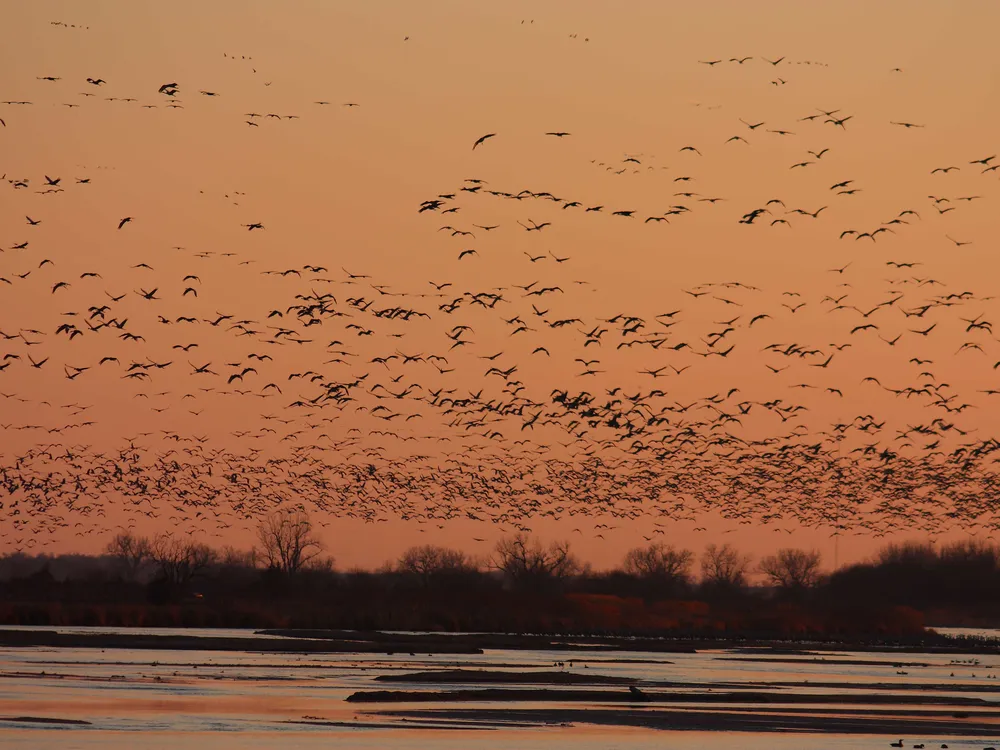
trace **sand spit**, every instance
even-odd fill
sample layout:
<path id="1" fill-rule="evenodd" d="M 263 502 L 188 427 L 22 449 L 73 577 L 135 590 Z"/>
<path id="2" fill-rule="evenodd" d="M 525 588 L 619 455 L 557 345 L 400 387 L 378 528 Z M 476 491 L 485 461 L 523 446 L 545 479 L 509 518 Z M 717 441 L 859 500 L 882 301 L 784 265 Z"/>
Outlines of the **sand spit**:
<path id="1" fill-rule="evenodd" d="M 859 659 L 844 659 L 835 657 L 817 656 L 810 658 L 802 658 L 759 656 L 718 656 L 719 661 L 770 663 L 787 664 L 821 664 L 837 666 L 882 666 L 896 668 L 919 668 L 936 666 L 927 662 L 915 662 Z"/>
<path id="2" fill-rule="evenodd" d="M 363 729 L 390 729 L 453 730 L 496 730 L 501 727 L 494 725 L 470 726 L 466 721 L 454 721 L 431 719 L 415 719 L 405 718 L 398 722 L 373 722 L 339 721 L 316 718 L 314 719 L 301 719 L 287 720 L 280 723 L 292 725 L 338 728 Z M 532 727 L 537 725 L 529 723 L 527 724 L 517 724 L 514 726 Z M 503 723 L 504 728 L 512 725 Z"/>
<path id="3" fill-rule="evenodd" d="M 910 682 L 903 680 L 892 682 L 823 682 L 811 681 L 769 681 L 753 683 L 756 687 L 768 687 L 789 688 L 885 691 L 947 692 L 988 693 L 1000 693 L 1000 684 L 968 683 L 932 683 Z"/>
<path id="4" fill-rule="evenodd" d="M 358 691 L 348 696 L 345 700 L 352 703 L 485 702 L 508 703 L 514 702 L 615 703 L 680 704 L 684 703 L 713 704 L 784 704 L 895 705 L 989 706 L 995 705 L 987 699 L 959 696 L 911 695 L 890 695 L 882 693 L 850 694 L 802 694 L 778 692 L 710 692 L 706 691 L 672 692 L 589 690 L 566 690 L 542 688 L 519 689 L 483 688 L 434 691 Z"/>
<path id="5" fill-rule="evenodd" d="M 723 710 L 677 710 L 589 707 L 585 708 L 454 709 L 387 711 L 377 712 L 383 718 L 438 720 L 463 720 L 475 725 L 505 726 L 507 722 L 518 722 L 534 726 L 584 724 L 682 731 L 769 732 L 801 732 L 851 734 L 867 734 L 914 737 L 957 736 L 983 737 L 996 736 L 1000 724 L 956 719 L 900 718 L 889 716 L 870 717 L 861 714 L 833 716 L 783 714 L 779 712 L 745 713 L 728 713 Z"/>
<path id="6" fill-rule="evenodd" d="M 813 656 L 844 652 L 869 652 L 911 654 L 1000 654 L 1000 643 L 993 639 L 952 638 L 929 631 L 919 636 L 891 638 L 854 638 L 792 641 L 773 638 L 735 634 L 724 637 L 655 637 L 647 635 L 571 635 L 480 633 L 438 633 L 402 634 L 377 631 L 358 631 L 311 629 L 267 629 L 256 632 L 267 635 L 318 640 L 367 642 L 387 648 L 402 641 L 420 644 L 415 650 L 427 651 L 430 644 L 461 646 L 471 649 L 510 650 L 585 651 L 665 653 L 688 653 L 729 650 L 738 655 L 774 657 Z"/>
<path id="7" fill-rule="evenodd" d="M 431 633 L 401 635 L 376 631 L 357 631 L 306 629 L 270 629 L 256 632 L 265 635 L 321 640 L 352 640 L 369 642 L 375 644 L 391 644 L 404 639 L 421 644 L 459 645 L 469 649 L 573 651 L 585 650 L 628 651 L 674 653 L 693 653 L 698 649 L 688 642 L 653 638 L 625 638 L 598 636 L 555 636 L 549 635 L 486 633 L 455 634 Z M 427 650 L 422 645 L 417 650 Z"/>
<path id="8" fill-rule="evenodd" d="M 481 654 L 481 649 L 459 642 L 403 637 L 393 640 L 377 641 L 358 639 L 248 638 L 225 636 L 156 635 L 133 633 L 70 633 L 45 630 L 0 630 L 0 647 L 29 647 L 127 649 L 237 651 L 252 653 L 414 653 Z"/>
<path id="9" fill-rule="evenodd" d="M 638 681 L 631 678 L 581 674 L 568 672 L 550 671 L 498 671 L 467 669 L 445 669 L 430 671 L 383 675 L 377 676 L 375 680 L 381 682 L 401 682 L 467 684 L 571 684 L 589 685 L 627 685 L 634 684 Z"/>
<path id="10" fill-rule="evenodd" d="M 0 722 L 24 723 L 37 724 L 61 725 L 78 726 L 92 726 L 92 722 L 83 720 L 59 718 L 26 716 L 6 717 L 0 716 Z"/>

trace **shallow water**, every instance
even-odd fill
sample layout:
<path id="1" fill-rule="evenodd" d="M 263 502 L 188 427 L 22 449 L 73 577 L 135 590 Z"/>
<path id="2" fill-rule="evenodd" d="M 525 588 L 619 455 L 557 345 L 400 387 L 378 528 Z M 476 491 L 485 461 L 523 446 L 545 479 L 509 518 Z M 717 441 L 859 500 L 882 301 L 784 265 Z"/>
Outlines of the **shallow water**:
<path id="1" fill-rule="evenodd" d="M 13 648 L 0 650 L 0 717 L 41 717 L 89 721 L 88 727 L 0 720 L 0 746 L 22 748 L 199 748 L 504 748 L 663 748 L 706 748 L 795 749 L 886 747 L 896 736 L 855 734 L 685 731 L 598 725 L 578 720 L 569 725 L 544 724 L 545 710 L 731 711 L 757 715 L 787 712 L 847 714 L 864 710 L 919 711 L 950 717 L 953 706 L 843 706 L 835 697 L 863 693 L 914 696 L 913 685 L 927 686 L 918 695 L 985 699 L 990 705 L 968 709 L 992 714 L 976 721 L 998 725 L 991 737 L 906 737 L 906 747 L 922 741 L 927 747 L 982 748 L 1000 738 L 1000 657 L 982 656 L 977 664 L 956 663 L 947 655 L 915 654 L 843 653 L 796 657 L 723 650 L 684 654 L 636 653 L 595 649 L 586 651 L 491 651 L 479 655 L 277 654 L 273 653 L 61 648 Z M 780 690 L 790 695 L 816 692 L 833 696 L 831 704 L 731 706 L 725 704 L 593 705 L 582 703 L 345 703 L 356 690 L 442 690 L 477 687 L 466 683 L 375 682 L 376 676 L 454 667 L 531 672 L 561 670 L 577 674 L 633 678 L 648 683 L 685 683 L 681 686 L 652 686 L 656 692 Z M 152 629 L 151 634 L 254 636 L 252 632 Z M 529 727 L 496 720 L 497 709 L 535 717 Z M 558 686 L 558 690 L 627 690 L 620 686 Z M 112 629 L 64 628 L 62 632 L 116 632 Z M 302 720 L 328 722 L 324 725 L 286 723 Z M 885 664 L 849 664 L 850 659 Z M 898 666 L 918 661 L 929 666 Z M 527 687 L 522 685 L 492 685 L 497 688 Z"/>

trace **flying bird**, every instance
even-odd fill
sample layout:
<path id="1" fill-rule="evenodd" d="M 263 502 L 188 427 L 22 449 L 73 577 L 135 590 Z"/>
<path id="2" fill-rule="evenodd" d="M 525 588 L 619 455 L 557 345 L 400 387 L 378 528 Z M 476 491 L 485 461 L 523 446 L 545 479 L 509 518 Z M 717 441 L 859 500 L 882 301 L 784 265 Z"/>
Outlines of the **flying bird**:
<path id="1" fill-rule="evenodd" d="M 472 146 L 472 150 L 475 150 L 478 146 L 482 144 L 489 139 L 494 137 L 498 134 L 494 133 L 487 133 L 476 140 Z"/>

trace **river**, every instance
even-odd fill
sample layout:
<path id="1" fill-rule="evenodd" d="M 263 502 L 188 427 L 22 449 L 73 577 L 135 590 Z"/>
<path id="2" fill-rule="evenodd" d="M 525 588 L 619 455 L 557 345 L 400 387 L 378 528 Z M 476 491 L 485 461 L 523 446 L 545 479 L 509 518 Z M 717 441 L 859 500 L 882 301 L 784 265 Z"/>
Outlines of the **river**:
<path id="1" fill-rule="evenodd" d="M 777 749 L 884 748 L 902 736 L 906 747 L 984 748 L 1000 739 L 1000 657 L 929 654 L 818 652 L 789 654 L 746 650 L 712 650 L 693 653 L 645 653 L 606 649 L 543 651 L 508 650 L 469 655 L 232 652 L 29 647 L 0 648 L 0 746 L 38 750 L 153 748 L 473 748 L 571 750 L 618 748 L 716 748 Z M 555 687 L 566 694 L 558 700 L 346 702 L 354 692 L 379 690 L 436 691 L 482 688 L 465 679 L 427 684 L 414 674 L 457 669 L 525 674 L 525 684 L 491 684 L 489 688 L 521 691 Z M 268 637 L 241 630 L 212 631 L 156 629 L 134 633 L 255 637 L 266 647 Z M 764 691 L 787 697 L 761 705 L 715 700 L 719 693 L 744 694 Z M 937 734 L 886 733 L 898 720 L 936 729 Z M 634 679 L 645 697 L 627 700 L 627 685 L 607 685 L 608 678 Z M 572 685 L 539 683 L 537 675 L 574 674 Z M 691 716 L 710 716 L 710 725 L 690 730 Z M 604 698 L 574 700 L 575 691 L 598 691 Z M 108 633 L 114 629 L 58 628 L 59 632 Z M 815 720 L 848 722 L 841 731 L 829 723 L 816 732 Z M 658 702 L 668 696 L 687 696 L 684 703 Z M 968 734 L 969 725 L 989 730 Z M 407 676 L 387 683 L 375 678 Z M 677 721 L 680 729 L 659 728 Z M 798 727 L 800 716 L 812 727 Z"/>

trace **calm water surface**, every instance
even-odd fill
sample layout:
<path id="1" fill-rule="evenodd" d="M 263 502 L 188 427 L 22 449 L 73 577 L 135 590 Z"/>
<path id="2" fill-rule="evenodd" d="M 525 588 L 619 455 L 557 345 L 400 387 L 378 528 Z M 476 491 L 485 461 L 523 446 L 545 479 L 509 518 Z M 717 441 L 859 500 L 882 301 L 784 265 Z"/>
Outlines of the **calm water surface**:
<path id="1" fill-rule="evenodd" d="M 879 694 L 914 695 L 894 686 L 927 685 L 920 694 L 981 697 L 1000 710 L 1000 658 L 984 656 L 976 663 L 955 663 L 948 655 L 853 653 L 795 658 L 794 663 L 734 660 L 748 656 L 747 652 L 703 651 L 696 654 L 659 654 L 598 651 L 490 651 L 480 655 L 274 654 L 269 653 L 52 648 L 0 649 L 0 718 L 0 746 L 38 750 L 153 748 L 502 748 L 587 750 L 601 748 L 728 748 L 804 750 L 838 748 L 886 748 L 894 737 L 803 733 L 691 732 L 587 725 L 543 726 L 499 725 L 493 720 L 394 717 L 384 712 L 444 708 L 443 704 L 351 704 L 344 700 L 358 690 L 441 690 L 471 685 L 374 682 L 378 675 L 454 667 L 536 671 L 563 670 L 581 674 L 688 683 L 686 687 L 656 690 L 777 689 L 760 683 L 800 683 L 781 688 L 791 693 L 857 694 L 859 683 L 889 684 Z M 906 748 L 923 741 L 927 748 L 980 748 L 1000 742 L 1000 722 L 993 737 L 906 737 Z M 446 707 L 468 709 L 587 707 L 583 704 L 462 703 Z M 243 630 L 215 631 L 148 629 L 150 634 L 225 635 L 268 639 Z M 9 719 L 22 716 L 85 720 L 89 726 L 24 723 Z M 112 629 L 59 628 L 63 632 L 116 632 Z M 834 702 L 826 706 L 799 706 L 796 710 L 843 709 Z M 290 723 L 302 721 L 343 722 L 340 727 Z M 925 662 L 927 667 L 897 667 L 892 661 Z M 883 665 L 846 664 L 851 659 L 889 662 Z"/>

